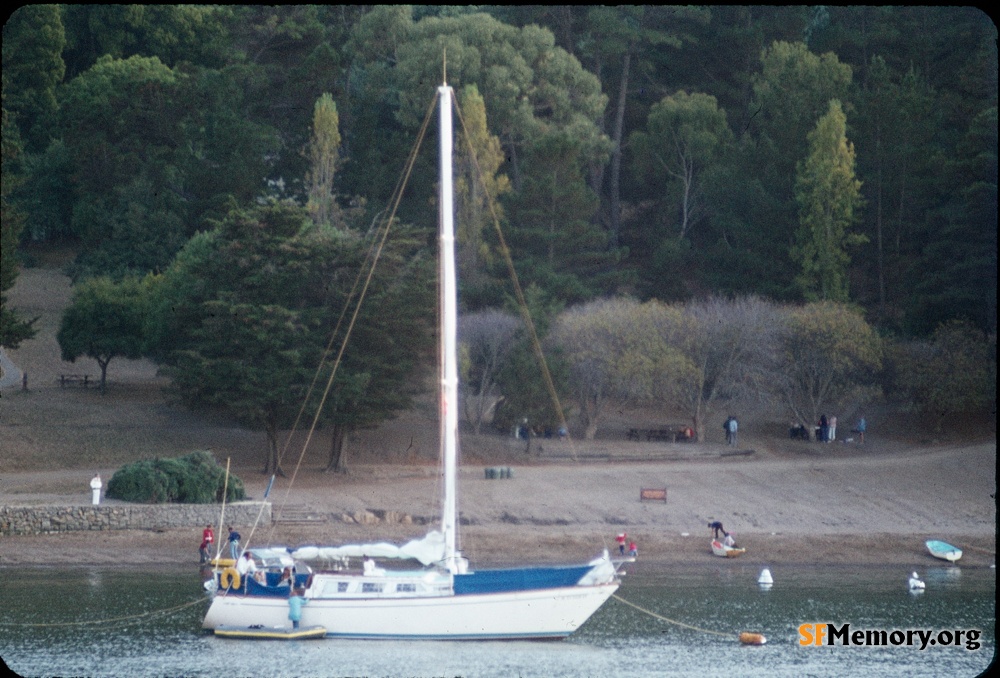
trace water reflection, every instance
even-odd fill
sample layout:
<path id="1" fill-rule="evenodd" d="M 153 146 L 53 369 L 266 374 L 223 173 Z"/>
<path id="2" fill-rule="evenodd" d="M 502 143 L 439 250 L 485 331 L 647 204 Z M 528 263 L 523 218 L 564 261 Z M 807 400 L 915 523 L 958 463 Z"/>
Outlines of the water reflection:
<path id="1" fill-rule="evenodd" d="M 55 570 L 0 571 L 0 623 L 14 625 L 0 627 L 0 656 L 21 675 L 151 676 L 170 675 L 203 676 L 603 676 L 627 673 L 632 678 L 647 676 L 796 676 L 871 675 L 875 676 L 976 675 L 988 667 L 995 650 L 995 571 L 942 567 L 925 571 L 926 593 L 915 597 L 907 594 L 906 572 L 895 568 L 779 568 L 772 589 L 762 591 L 755 568 L 737 566 L 711 571 L 688 570 L 627 577 L 619 596 L 656 614 L 657 618 L 613 599 L 566 642 L 398 642 L 326 640 L 285 643 L 224 640 L 201 632 L 200 623 L 207 605 L 199 571 Z M 960 647 L 801 647 L 799 625 L 828 622 L 864 629 L 882 628 L 981 629 L 983 646 L 976 652 Z M 741 646 L 735 639 L 739 631 L 762 631 L 769 639 L 764 647 Z"/>

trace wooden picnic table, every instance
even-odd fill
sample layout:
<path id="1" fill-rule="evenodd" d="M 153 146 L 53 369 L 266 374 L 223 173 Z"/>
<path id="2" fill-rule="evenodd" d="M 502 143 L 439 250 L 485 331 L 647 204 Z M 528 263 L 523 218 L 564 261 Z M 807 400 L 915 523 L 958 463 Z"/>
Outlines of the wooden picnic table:
<path id="1" fill-rule="evenodd" d="M 88 388 L 90 383 L 90 375 L 62 374 L 59 379 L 61 388 L 64 388 L 68 385 L 81 385 L 85 388 Z"/>
<path id="2" fill-rule="evenodd" d="M 635 428 L 630 428 L 626 436 L 628 440 L 664 441 L 677 443 L 678 442 L 689 442 L 694 440 L 693 430 L 690 426 L 679 424 L 669 424 L 658 427 L 645 429 Z"/>

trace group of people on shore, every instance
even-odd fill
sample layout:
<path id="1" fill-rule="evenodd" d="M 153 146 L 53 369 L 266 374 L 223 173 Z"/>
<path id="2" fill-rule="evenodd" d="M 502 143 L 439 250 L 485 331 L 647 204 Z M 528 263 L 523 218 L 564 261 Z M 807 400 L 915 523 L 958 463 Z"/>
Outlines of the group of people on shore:
<path id="1" fill-rule="evenodd" d="M 200 564 L 205 564 L 209 562 L 212 557 L 210 551 L 215 539 L 214 531 L 211 525 L 207 525 L 203 531 L 202 538 L 199 548 Z M 229 526 L 227 540 L 229 545 L 230 557 L 234 562 L 239 560 L 241 535 L 231 526 Z"/>
<path id="2" fill-rule="evenodd" d="M 836 434 L 838 421 L 835 415 L 828 417 L 823 413 L 814 429 L 816 441 L 830 443 L 836 441 Z M 794 439 L 809 440 L 809 433 L 805 426 L 793 422 L 789 430 L 789 438 Z M 861 415 L 855 427 L 851 432 L 857 434 L 859 444 L 864 444 L 867 425 L 865 417 Z M 844 442 L 851 442 L 850 437 Z"/>
<path id="3" fill-rule="evenodd" d="M 627 533 L 623 532 L 616 535 L 616 541 L 618 545 L 620 556 L 626 556 L 626 542 L 628 545 L 628 555 L 631 557 L 638 557 L 637 543 L 633 540 L 629 540 Z"/>

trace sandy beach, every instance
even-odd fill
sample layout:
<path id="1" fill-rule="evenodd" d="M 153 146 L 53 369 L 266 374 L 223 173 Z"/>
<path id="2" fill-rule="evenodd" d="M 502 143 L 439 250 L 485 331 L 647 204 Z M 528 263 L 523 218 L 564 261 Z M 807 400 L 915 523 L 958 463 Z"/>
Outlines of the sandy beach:
<path id="1" fill-rule="evenodd" d="M 965 549 L 961 565 L 987 567 L 995 562 L 995 445 L 936 447 L 875 455 L 814 444 L 810 454 L 796 458 L 758 454 L 734 457 L 708 456 L 649 462 L 565 461 L 512 465 L 513 479 L 486 479 L 482 466 L 464 469 L 461 481 L 461 546 L 474 565 L 586 560 L 613 546 L 615 534 L 624 531 L 638 542 L 640 557 L 634 569 L 727 562 L 710 554 L 708 521 L 721 520 L 747 550 L 740 562 L 749 565 L 804 564 L 866 564 L 921 568 L 943 563 L 930 557 L 922 544 L 926 538 L 944 539 Z M 280 480 L 271 496 L 275 510 L 288 505 L 315 518 L 312 522 L 237 527 L 252 544 L 302 545 L 382 540 L 399 542 L 424 533 L 437 512 L 438 480 L 433 465 L 357 466 L 347 476 L 301 471 L 292 490 L 283 489 Z M 180 530 L 71 533 L 0 538 L 0 566 L 67 564 L 133 565 L 195 563 L 200 528 Z M 67 472 L 5 474 L 2 483 L 4 502 L 85 504 L 86 496 L 45 493 L 46 487 L 65 485 Z M 363 510 L 379 515 L 389 511 L 411 517 L 413 524 L 359 524 L 342 519 Z M 640 501 L 641 487 L 667 487 L 667 502 Z M 247 482 L 250 497 L 263 495 L 264 478 L 249 476 Z"/>
<path id="2" fill-rule="evenodd" d="M 719 566 L 727 561 L 711 555 L 709 521 L 720 520 L 748 552 L 737 562 L 753 565 L 844 563 L 922 568 L 938 564 L 923 547 L 927 538 L 942 539 L 964 548 L 963 566 L 988 567 L 996 561 L 996 421 L 960 426 L 957 420 L 944 433 L 922 431 L 909 420 L 893 420 L 891 413 L 868 407 L 869 439 L 859 446 L 845 430 L 838 442 L 825 444 L 788 440 L 786 424 L 744 413 L 738 456 L 718 440 L 692 444 L 626 441 L 628 427 L 657 425 L 670 414 L 633 408 L 611 412 L 595 441 L 536 440 L 529 452 L 522 441 L 499 435 L 464 435 L 460 484 L 461 547 L 474 565 L 588 560 L 614 544 L 615 535 L 624 531 L 638 542 L 639 558 L 633 569 L 669 567 L 673 564 Z M 71 290 L 68 279 L 54 267 L 24 270 L 9 295 L 12 305 L 38 320 L 39 335 L 7 355 L 12 366 L 29 374 L 29 389 L 23 391 L 20 378 L 2 385 L 0 408 L 0 504 L 89 504 L 89 480 L 97 470 L 107 479 L 127 461 L 210 449 L 221 464 L 230 459 L 250 498 L 261 498 L 268 478 L 259 473 L 265 442 L 263 434 L 184 410 L 163 392 L 167 382 L 148 361 L 114 360 L 109 369 L 109 390 L 59 387 L 60 374 L 98 374 L 92 361 L 62 362 L 54 335 Z M 376 429 L 354 432 L 346 442 L 348 474 L 322 474 L 329 442 L 323 430 L 298 462 L 296 451 L 284 463 L 288 478 L 279 478 L 270 496 L 276 513 L 286 507 L 317 518 L 312 522 L 237 527 L 250 544 L 299 545 L 383 540 L 399 542 L 425 533 L 438 514 L 439 488 L 436 460 L 436 407 L 430 398 Z M 0 567 L 65 564 L 134 565 L 195 565 L 201 528 L 181 530 L 70 533 L 0 537 Z M 341 517 L 363 511 L 410 516 L 412 524 L 357 524 Z M 667 502 L 640 501 L 640 488 L 667 488 Z M 485 467 L 511 467 L 513 478 L 486 479 Z"/>

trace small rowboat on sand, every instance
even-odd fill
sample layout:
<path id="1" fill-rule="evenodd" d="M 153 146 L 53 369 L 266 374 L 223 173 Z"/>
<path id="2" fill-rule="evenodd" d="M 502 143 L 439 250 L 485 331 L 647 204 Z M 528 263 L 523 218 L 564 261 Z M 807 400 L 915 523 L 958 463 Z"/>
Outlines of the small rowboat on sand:
<path id="1" fill-rule="evenodd" d="M 715 556 L 732 558 L 741 556 L 746 552 L 746 548 L 736 548 L 728 546 L 717 540 L 713 540 L 711 543 L 712 550 Z"/>
<path id="2" fill-rule="evenodd" d="M 297 640 L 322 638 L 328 633 L 324 626 L 313 626 L 297 628 L 285 627 L 248 626 L 219 626 L 214 629 L 215 635 L 228 638 L 245 639 L 276 640 Z"/>
<path id="3" fill-rule="evenodd" d="M 931 555 L 937 558 L 948 561 L 953 563 L 961 558 L 963 553 L 961 549 L 945 542 L 937 540 L 927 540 L 926 546 Z"/>

